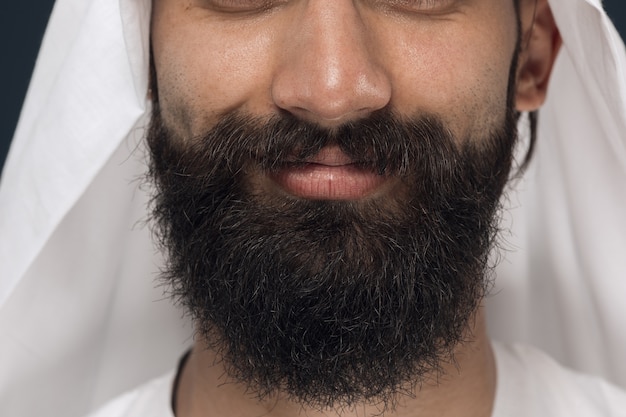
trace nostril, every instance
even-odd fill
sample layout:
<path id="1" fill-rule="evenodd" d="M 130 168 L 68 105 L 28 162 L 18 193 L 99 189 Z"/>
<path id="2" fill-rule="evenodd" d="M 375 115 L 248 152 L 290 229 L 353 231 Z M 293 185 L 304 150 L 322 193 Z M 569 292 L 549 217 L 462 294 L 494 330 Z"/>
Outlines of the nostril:
<path id="1" fill-rule="evenodd" d="M 387 106 L 391 100 L 391 84 L 386 76 L 381 72 L 373 71 L 369 74 L 361 74 L 357 76 L 344 73 L 339 77 L 334 74 L 331 80 L 313 70 L 299 70 L 291 68 L 279 74 L 274 80 L 272 87 L 272 99 L 277 107 L 306 119 L 328 123 L 332 123 L 359 118 Z"/>

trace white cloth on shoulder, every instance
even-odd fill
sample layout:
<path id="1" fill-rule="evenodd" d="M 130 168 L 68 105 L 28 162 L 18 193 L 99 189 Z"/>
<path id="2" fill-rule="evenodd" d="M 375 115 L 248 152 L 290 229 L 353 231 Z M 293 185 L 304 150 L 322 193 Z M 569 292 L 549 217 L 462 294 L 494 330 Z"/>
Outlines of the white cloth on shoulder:
<path id="1" fill-rule="evenodd" d="M 504 258 L 497 269 L 496 288 L 486 302 L 492 336 L 505 341 L 530 343 L 541 348 L 568 366 L 587 372 L 604 376 L 626 388 L 626 56 L 624 44 L 601 7 L 600 1 L 550 1 L 549 2 L 564 42 L 553 71 L 546 103 L 540 112 L 536 154 L 528 172 L 508 195 L 504 226 L 511 228 L 511 233 L 503 233 Z"/>

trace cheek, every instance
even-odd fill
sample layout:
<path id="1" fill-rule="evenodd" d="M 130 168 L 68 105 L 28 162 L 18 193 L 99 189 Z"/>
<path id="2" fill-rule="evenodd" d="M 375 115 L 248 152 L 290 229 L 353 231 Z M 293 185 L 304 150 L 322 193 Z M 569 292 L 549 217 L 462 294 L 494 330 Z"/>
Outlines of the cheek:
<path id="1" fill-rule="evenodd" d="M 167 32 L 167 36 L 159 37 L 158 47 L 153 35 L 153 50 L 158 82 L 160 104 L 164 119 L 167 123 L 186 137 L 195 136 L 215 124 L 216 120 L 227 112 L 237 109 L 258 113 L 264 102 L 253 98 L 264 96 L 261 92 L 271 79 L 268 49 L 271 42 L 269 34 L 257 32 L 247 38 L 244 30 L 235 31 L 231 28 L 218 28 L 207 30 L 190 24 L 178 23 L 176 31 Z M 219 26 L 219 22 L 208 22 L 205 24 Z"/>
<path id="2" fill-rule="evenodd" d="M 394 81 L 395 107 L 399 109 L 411 109 L 417 112 L 427 112 L 439 114 L 448 124 L 457 137 L 467 137 L 483 134 L 486 128 L 501 124 L 506 114 L 508 79 L 511 61 L 515 47 L 515 35 L 506 30 L 496 33 L 492 27 L 489 32 L 466 27 L 461 25 L 452 25 L 445 31 L 400 37 L 401 41 L 391 50 L 394 55 L 393 59 L 397 64 L 393 73 Z"/>

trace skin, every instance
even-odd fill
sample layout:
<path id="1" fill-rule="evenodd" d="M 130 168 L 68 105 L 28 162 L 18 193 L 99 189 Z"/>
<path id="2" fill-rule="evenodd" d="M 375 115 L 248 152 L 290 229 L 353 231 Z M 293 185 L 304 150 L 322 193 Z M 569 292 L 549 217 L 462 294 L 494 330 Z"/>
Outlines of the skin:
<path id="1" fill-rule="evenodd" d="M 515 49 L 518 30 L 513 1 L 488 0 L 154 0 L 152 41 L 159 98 L 164 121 L 182 137 L 192 138 L 212 127 L 223 114 L 237 109 L 263 118 L 285 111 L 329 129 L 387 107 L 403 117 L 426 112 L 439 115 L 457 138 L 472 138 L 501 123 L 504 117 L 509 68 Z M 399 407 L 385 415 L 454 416 L 489 416 L 492 408 L 496 379 L 494 360 L 481 310 L 471 325 L 472 341 L 457 348 L 457 366 L 452 366 L 438 384 L 426 385 L 413 397 L 401 398 Z M 278 395 L 273 401 L 259 402 L 240 385 L 228 382 L 224 370 L 199 340 L 181 377 L 177 416 L 334 415 L 338 410 L 319 411 L 306 409 Z M 516 108 L 521 111 L 535 110 L 544 101 L 552 64 L 561 43 L 546 0 L 521 0 L 523 49 L 517 69 Z M 375 407 L 365 406 L 343 411 L 343 415 L 368 416 L 380 411 Z M 279 185 L 265 177 L 251 182 L 270 195 Z M 386 186 L 379 194 L 392 193 L 395 188 Z"/>
<path id="2" fill-rule="evenodd" d="M 275 1 L 274 8 L 254 10 L 254 5 L 266 3 L 258 0 L 158 0 L 155 4 L 152 38 L 161 105 L 167 122 L 186 136 L 194 136 L 211 126 L 226 112 L 237 108 L 257 115 L 268 115 L 284 110 L 324 126 L 336 126 L 388 106 L 405 116 L 424 111 L 441 115 L 458 137 L 465 137 L 503 119 L 508 71 L 516 40 L 516 19 L 512 2 L 496 0 L 356 1 L 318 0 Z M 230 2 L 242 7 L 227 6 Z"/>

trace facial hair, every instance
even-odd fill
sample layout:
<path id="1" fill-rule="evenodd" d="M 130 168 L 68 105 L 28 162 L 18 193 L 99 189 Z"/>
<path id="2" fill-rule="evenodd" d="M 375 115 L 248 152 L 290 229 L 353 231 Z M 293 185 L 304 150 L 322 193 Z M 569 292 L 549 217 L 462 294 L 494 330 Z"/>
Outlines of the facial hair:
<path id="1" fill-rule="evenodd" d="M 321 408 L 351 406 L 359 402 L 392 404 L 397 394 L 411 389 L 429 375 L 437 374 L 443 361 L 451 361 L 453 349 L 467 337 L 468 323 L 489 286 L 488 259 L 494 240 L 498 201 L 508 176 L 516 134 L 515 116 L 510 110 L 502 126 L 480 138 L 455 138 L 437 117 L 426 115 L 404 122 L 386 110 L 331 131 L 284 114 L 265 121 L 232 112 L 202 137 L 181 138 L 165 125 L 156 101 L 148 137 L 151 154 L 151 175 L 157 191 L 153 201 L 153 215 L 161 243 L 168 256 L 163 276 L 175 296 L 194 320 L 202 340 L 221 357 L 229 375 L 262 398 L 279 392 L 305 405 Z M 352 159 L 384 176 L 400 179 L 401 187 L 396 194 L 359 201 L 316 201 L 259 192 L 251 179 L 304 160 L 329 144 L 337 145 Z"/>

